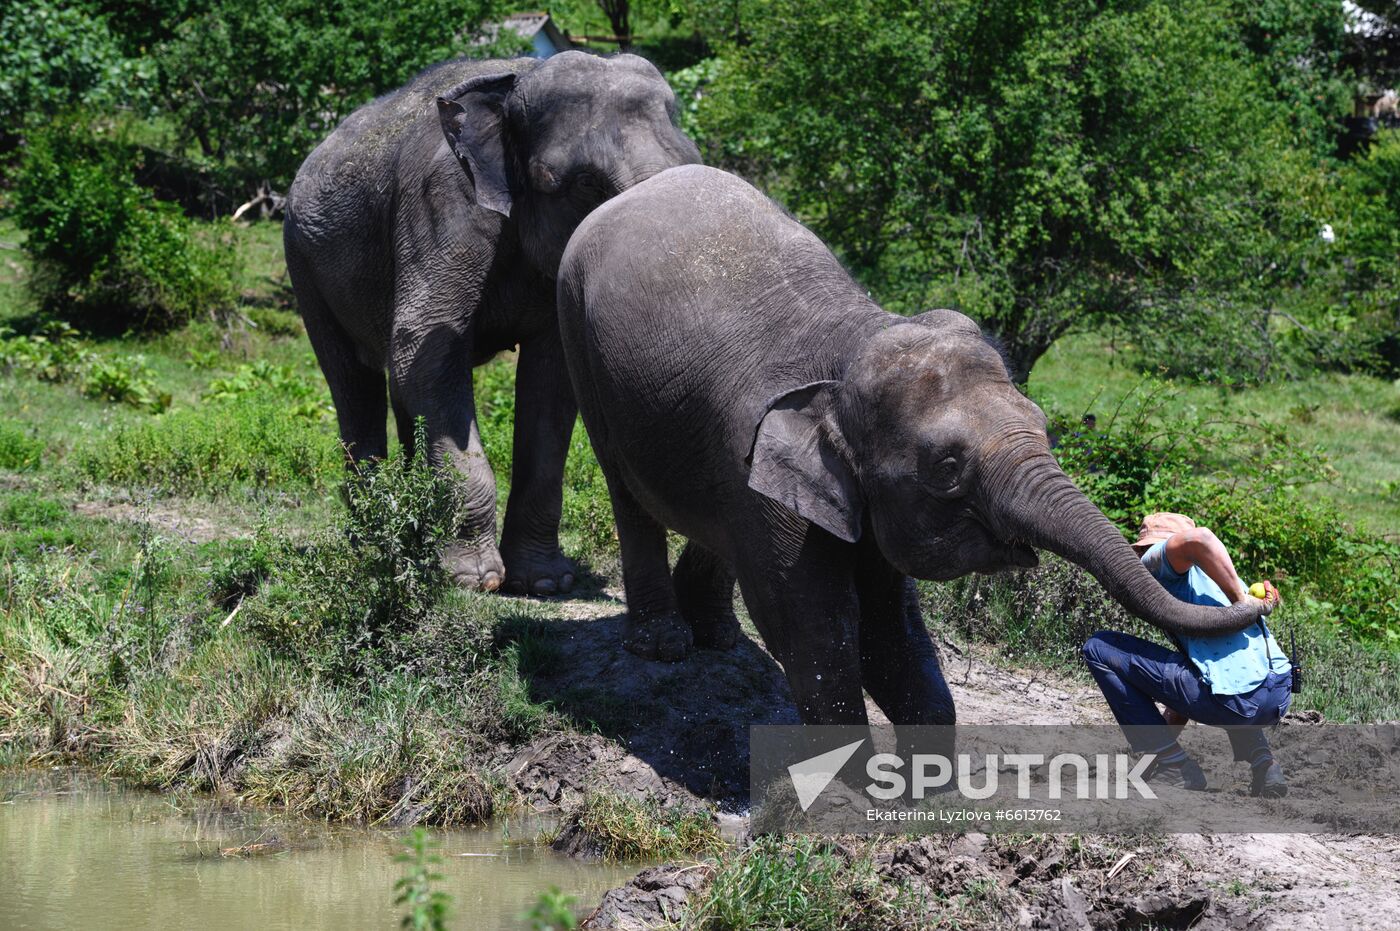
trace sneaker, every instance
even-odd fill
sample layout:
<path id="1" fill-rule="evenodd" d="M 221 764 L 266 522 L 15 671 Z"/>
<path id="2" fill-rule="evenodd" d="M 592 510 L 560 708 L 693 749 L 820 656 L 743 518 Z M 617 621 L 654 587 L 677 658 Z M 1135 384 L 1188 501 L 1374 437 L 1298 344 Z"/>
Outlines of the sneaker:
<path id="1" fill-rule="evenodd" d="M 1251 795 L 1255 797 L 1270 798 L 1282 798 L 1286 796 L 1288 791 L 1288 785 L 1280 767 L 1275 761 L 1270 760 L 1267 766 L 1254 767 L 1252 776 Z"/>
<path id="2" fill-rule="evenodd" d="M 1188 756 L 1181 760 L 1169 763 L 1153 763 L 1144 774 L 1144 779 L 1158 785 L 1183 789 L 1189 791 L 1204 791 L 1207 787 L 1207 780 L 1198 763 Z"/>

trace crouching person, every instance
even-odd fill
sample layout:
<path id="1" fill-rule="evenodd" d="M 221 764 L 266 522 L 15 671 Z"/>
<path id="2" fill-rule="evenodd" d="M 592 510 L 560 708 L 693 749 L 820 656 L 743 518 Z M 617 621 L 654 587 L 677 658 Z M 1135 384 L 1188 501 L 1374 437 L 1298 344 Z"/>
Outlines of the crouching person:
<path id="1" fill-rule="evenodd" d="M 1252 766 L 1251 795 L 1274 798 L 1285 796 L 1288 785 L 1260 726 L 1277 724 L 1291 702 L 1292 664 L 1262 620 L 1237 633 L 1222 636 L 1179 637 L 1176 651 L 1121 632 L 1100 631 L 1083 646 L 1083 656 L 1120 725 L 1135 728 L 1128 732 L 1134 751 L 1157 755 L 1146 775 L 1149 780 L 1191 790 L 1204 790 L 1207 782 L 1199 765 L 1176 742 L 1180 727 L 1190 720 L 1228 728 L 1235 759 Z M 1174 597 L 1189 603 L 1224 606 L 1250 596 L 1223 544 L 1211 532 L 1180 514 L 1157 513 L 1146 516 L 1134 547 L 1145 566 Z M 1279 595 L 1271 583 L 1266 583 L 1269 611 L 1278 605 Z M 1158 701 L 1167 708 L 1165 716 L 1157 707 Z"/>

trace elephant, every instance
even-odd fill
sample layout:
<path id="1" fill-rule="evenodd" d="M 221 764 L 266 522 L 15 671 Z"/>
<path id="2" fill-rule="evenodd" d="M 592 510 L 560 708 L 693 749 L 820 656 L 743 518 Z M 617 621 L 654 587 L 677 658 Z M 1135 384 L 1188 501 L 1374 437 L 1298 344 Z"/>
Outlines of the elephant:
<path id="1" fill-rule="evenodd" d="M 1266 609 L 1256 598 L 1223 609 L 1189 605 L 1173 599 L 1141 565 L 1121 533 L 1068 478 L 1051 454 L 1044 413 L 1014 386 L 1003 357 L 968 316 L 946 309 L 906 318 L 880 309 L 818 238 L 743 180 L 703 165 L 665 170 L 602 206 L 580 225 L 563 256 L 559 278 L 560 327 L 575 395 L 611 495 L 620 543 L 630 651 L 645 657 L 676 661 L 695 646 L 726 649 L 741 635 L 732 606 L 735 582 L 769 653 L 782 665 L 801 719 L 808 724 L 867 724 L 862 688 L 894 725 L 954 724 L 954 705 L 923 619 L 914 579 L 939 580 L 1038 564 L 1037 547 L 1061 554 L 1089 571 L 1130 612 L 1170 632 L 1217 633 L 1245 628 Z M 672 572 L 667 566 L 667 528 L 688 539 Z"/>
<path id="2" fill-rule="evenodd" d="M 700 160 L 697 148 L 677 127 L 675 97 L 656 67 L 634 55 L 605 58 L 571 50 L 544 60 L 459 60 L 438 64 L 403 87 L 356 110 L 308 156 L 288 192 L 284 230 L 286 261 L 302 318 L 335 404 L 340 435 L 352 464 L 386 456 L 386 381 L 400 443 L 412 454 L 416 419 L 424 418 L 428 462 L 458 474 L 462 517 L 441 558 L 457 583 L 479 589 L 545 595 L 569 590 L 576 570 L 558 548 L 563 472 L 576 410 L 556 330 L 555 275 L 567 240 L 582 219 L 604 200 L 668 167 Z M 499 549 L 496 542 L 496 485 L 478 435 L 471 369 L 518 345 L 513 473 Z"/>

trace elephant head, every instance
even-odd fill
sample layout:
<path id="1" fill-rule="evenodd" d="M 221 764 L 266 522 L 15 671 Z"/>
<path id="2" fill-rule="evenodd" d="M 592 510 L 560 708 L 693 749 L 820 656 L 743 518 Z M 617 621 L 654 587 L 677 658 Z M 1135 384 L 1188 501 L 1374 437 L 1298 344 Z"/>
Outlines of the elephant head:
<path id="1" fill-rule="evenodd" d="M 849 543 L 870 532 L 886 560 L 907 575 L 932 581 L 1037 564 L 1036 547 L 1051 550 L 1088 569 L 1128 611 L 1170 633 L 1213 634 L 1236 631 L 1258 619 L 1265 605 L 1252 597 L 1225 609 L 1188 605 L 1173 598 L 1145 569 L 1119 531 L 1063 473 L 1050 450 L 1044 413 L 1013 386 L 1004 362 L 970 319 L 951 311 L 932 311 L 877 332 L 864 343 L 840 379 L 801 386 L 773 400 L 757 426 L 748 485 Z"/>
<path id="2" fill-rule="evenodd" d="M 697 148 L 677 127 L 675 95 L 657 69 L 642 58 L 625 54 L 606 59 L 570 50 L 519 73 L 505 72 L 474 77 L 438 99 L 439 117 L 449 146 L 472 181 L 477 205 L 516 220 L 524 253 L 547 276 L 554 277 L 569 237 L 587 214 L 607 199 L 671 166 L 700 162 Z"/>

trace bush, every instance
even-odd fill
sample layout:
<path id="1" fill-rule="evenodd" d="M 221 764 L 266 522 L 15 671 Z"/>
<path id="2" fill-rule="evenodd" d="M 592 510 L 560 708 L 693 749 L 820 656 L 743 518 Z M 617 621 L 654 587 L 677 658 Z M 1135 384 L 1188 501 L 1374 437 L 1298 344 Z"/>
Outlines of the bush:
<path id="1" fill-rule="evenodd" d="M 298 375 L 292 366 L 279 366 L 262 359 L 253 363 L 240 365 L 232 375 L 212 380 L 203 395 L 205 400 L 222 403 L 271 402 L 279 401 L 285 403 L 290 416 L 316 421 L 325 420 L 333 412 L 323 380 L 317 379 L 315 383 Z"/>
<path id="2" fill-rule="evenodd" d="M 115 128 L 101 121 L 74 118 L 54 121 L 42 130 L 32 132 L 14 179 L 13 213 L 18 226 L 28 234 L 24 247 L 35 263 L 29 286 L 42 309 L 69 321 L 109 332 L 157 329 L 180 325 L 201 313 L 222 314 L 235 304 L 232 243 L 206 235 L 173 206 L 158 202 L 132 179 L 139 155 Z"/>
<path id="3" fill-rule="evenodd" d="M 343 535 L 324 537 L 303 551 L 286 554 L 288 568 L 254 608 L 250 622 L 264 642 L 278 651 L 322 667 L 333 674 L 350 676 L 403 665 L 408 636 L 429 625 L 449 582 L 439 558 L 439 547 L 453 536 L 457 512 L 456 485 L 425 462 L 426 439 L 420 419 L 416 455 L 410 460 L 399 452 L 382 462 L 359 465 L 344 485 L 348 513 Z"/>

